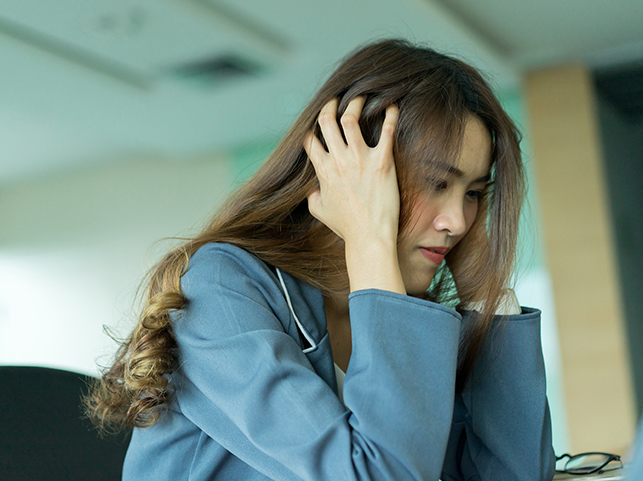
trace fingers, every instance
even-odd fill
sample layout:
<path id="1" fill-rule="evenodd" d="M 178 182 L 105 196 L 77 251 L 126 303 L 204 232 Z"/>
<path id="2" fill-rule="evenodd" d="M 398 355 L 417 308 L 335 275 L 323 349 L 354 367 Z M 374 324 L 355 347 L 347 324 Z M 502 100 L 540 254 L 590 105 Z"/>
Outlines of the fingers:
<path id="1" fill-rule="evenodd" d="M 391 151 L 393 147 L 395 136 L 395 132 L 399 115 L 399 110 L 396 104 L 391 104 L 386 110 L 385 119 L 382 126 L 381 133 L 377 148 L 386 151 Z"/>
<path id="2" fill-rule="evenodd" d="M 359 150 L 366 146 L 359 123 L 362 110 L 366 100 L 366 96 L 358 96 L 350 101 L 340 121 L 346 140 L 342 136 L 337 120 L 337 111 L 339 100 L 335 98 L 328 102 L 322 109 L 318 117 L 318 123 L 329 151 L 311 131 L 306 136 L 304 142 L 304 148 L 312 162 L 317 173 L 319 173 L 320 164 L 325 155 L 333 152 L 338 153 L 349 146 Z M 395 132 L 400 111 L 395 103 L 387 107 L 379 141 L 376 147 L 380 152 L 391 152 L 395 137 Z"/>
<path id="3" fill-rule="evenodd" d="M 350 101 L 340 120 L 346 139 L 347 144 L 350 146 L 363 146 L 365 144 L 359 124 L 359 120 L 361 115 L 362 109 L 366 100 L 366 96 L 358 96 Z"/>
<path id="4" fill-rule="evenodd" d="M 338 151 L 346 146 L 341 134 L 337 120 L 337 111 L 339 100 L 334 98 L 323 106 L 318 117 L 318 122 L 323 136 L 328 147 L 329 151 Z"/>
<path id="5" fill-rule="evenodd" d="M 308 195 L 308 207 L 311 214 L 347 242 L 370 241 L 377 238 L 396 238 L 399 221 L 399 192 L 391 146 L 397 121 L 397 106 L 387 108 L 383 129 L 378 146 L 372 149 L 364 140 L 359 123 L 367 97 L 363 96 L 351 100 L 338 122 L 337 115 L 339 101 L 335 98 L 324 106 L 318 117 L 318 121 L 324 141 L 313 131 L 309 131 L 304 138 L 303 146 L 314 168 L 318 183 Z"/>
<path id="6" fill-rule="evenodd" d="M 318 164 L 326 153 L 327 153 L 325 149 L 320 140 L 316 137 L 312 131 L 309 131 L 305 136 L 303 144 L 304 149 L 316 169 L 317 170 Z"/>
<path id="7" fill-rule="evenodd" d="M 366 96 L 360 96 L 351 100 L 340 119 L 340 121 L 344 135 L 343 137 L 337 122 L 337 112 L 339 101 L 336 97 L 324 106 L 319 114 L 318 121 L 329 151 L 338 151 L 347 145 L 361 147 L 365 144 L 359 125 L 359 121 L 363 106 L 366 100 Z"/>

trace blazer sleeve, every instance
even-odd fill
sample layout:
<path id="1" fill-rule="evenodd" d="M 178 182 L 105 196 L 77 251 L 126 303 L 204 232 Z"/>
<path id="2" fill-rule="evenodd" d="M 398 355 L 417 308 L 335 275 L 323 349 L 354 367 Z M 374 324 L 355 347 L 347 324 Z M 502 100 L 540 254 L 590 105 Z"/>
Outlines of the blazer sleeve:
<path id="1" fill-rule="evenodd" d="M 522 314 L 496 317 L 493 332 L 485 342 L 477 359 L 476 364 L 462 394 L 456 396 L 454 408 L 454 420 L 442 477 L 443 481 L 484 481 L 491 480 L 539 481 L 552 480 L 554 473 L 555 457 L 552 446 L 551 420 L 546 395 L 546 381 L 540 334 L 540 310 L 523 308 Z"/>
<path id="2" fill-rule="evenodd" d="M 174 324 L 180 355 L 176 397 L 179 409 L 205 433 L 237 457 L 272 479 L 337 480 L 438 480 L 449 436 L 453 411 L 454 384 L 461 317 L 455 311 L 433 303 L 379 290 L 366 290 L 353 293 L 349 299 L 353 337 L 353 350 L 344 385 L 344 406 L 330 387 L 315 372 L 295 340 L 285 333 L 279 317 L 288 310 L 279 288 L 264 265 L 247 253 L 206 246 L 196 253 L 183 280 L 183 289 L 189 303 L 176 318 Z"/>

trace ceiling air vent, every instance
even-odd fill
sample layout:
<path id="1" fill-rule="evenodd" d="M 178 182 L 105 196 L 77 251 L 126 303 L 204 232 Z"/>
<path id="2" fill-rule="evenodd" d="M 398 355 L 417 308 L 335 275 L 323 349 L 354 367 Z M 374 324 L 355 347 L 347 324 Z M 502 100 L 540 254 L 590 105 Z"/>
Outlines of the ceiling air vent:
<path id="1" fill-rule="evenodd" d="M 172 77 L 187 82 L 196 86 L 205 88 L 210 87 L 219 86 L 225 83 L 251 77 L 256 77 L 264 70 L 262 66 L 254 62 L 236 55 L 219 55 L 215 57 L 186 64 L 171 70 Z"/>

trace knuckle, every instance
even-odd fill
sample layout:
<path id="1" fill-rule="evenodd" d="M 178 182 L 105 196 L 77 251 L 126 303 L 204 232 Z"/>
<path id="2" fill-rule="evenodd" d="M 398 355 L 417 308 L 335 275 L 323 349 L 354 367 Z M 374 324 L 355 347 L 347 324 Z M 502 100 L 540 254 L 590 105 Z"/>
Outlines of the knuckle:
<path id="1" fill-rule="evenodd" d="M 318 118 L 318 122 L 321 124 L 326 124 L 330 123 L 335 120 L 334 119 L 334 114 L 331 112 L 327 110 L 322 110 L 319 115 Z"/>
<path id="2" fill-rule="evenodd" d="M 356 114 L 349 112 L 343 114 L 340 120 L 343 127 L 348 128 L 354 128 L 357 126 L 358 122 L 358 117 Z"/>

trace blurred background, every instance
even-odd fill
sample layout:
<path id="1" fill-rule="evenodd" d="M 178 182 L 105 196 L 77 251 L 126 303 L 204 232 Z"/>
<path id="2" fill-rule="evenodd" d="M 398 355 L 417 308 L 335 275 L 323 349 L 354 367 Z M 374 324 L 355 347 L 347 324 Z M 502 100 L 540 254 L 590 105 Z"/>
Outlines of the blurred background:
<path id="1" fill-rule="evenodd" d="M 363 43 L 385 37 L 403 37 L 464 59 L 484 72 L 524 134 L 523 147 L 531 184 L 524 222 L 520 273 L 516 287 L 521 302 L 543 310 L 543 340 L 557 453 L 605 450 L 625 454 L 643 403 L 642 233 L 643 105 L 643 2 L 632 0 L 541 0 L 537 2 L 444 0 L 327 0 L 320 2 L 285 0 L 57 0 L 3 0 L 0 6 L 0 364 L 49 366 L 92 374 L 108 362 L 117 344 L 102 331 L 105 324 L 118 336 L 125 336 L 134 323 L 134 294 L 146 271 L 175 241 L 162 238 L 190 235 L 210 217 L 224 197 L 260 165 L 341 58 Z"/>

